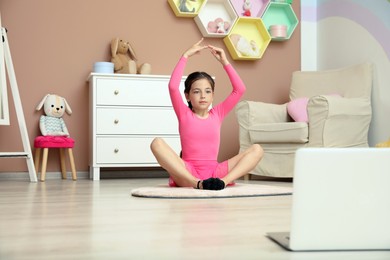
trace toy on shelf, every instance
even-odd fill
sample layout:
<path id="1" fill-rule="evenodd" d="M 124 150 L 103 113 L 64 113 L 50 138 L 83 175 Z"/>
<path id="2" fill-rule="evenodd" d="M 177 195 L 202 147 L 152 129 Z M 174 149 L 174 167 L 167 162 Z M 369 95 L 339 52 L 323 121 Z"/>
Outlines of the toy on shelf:
<path id="1" fill-rule="evenodd" d="M 213 21 L 210 21 L 208 24 L 208 25 L 207 29 L 209 33 L 225 33 L 229 30 L 230 26 L 230 22 L 226 21 L 225 22 L 222 18 L 218 18 Z"/>
<path id="2" fill-rule="evenodd" d="M 112 55 L 111 62 L 114 63 L 114 69 L 115 73 L 130 74 L 151 74 L 151 66 L 148 62 L 137 66 L 137 58 L 134 51 L 129 42 L 123 40 L 118 38 L 114 38 L 111 42 L 111 53 Z"/>
<path id="3" fill-rule="evenodd" d="M 231 3 L 235 11 L 239 17 L 244 17 L 261 18 L 264 12 L 268 5 L 271 0 L 229 0 Z"/>
<path id="4" fill-rule="evenodd" d="M 252 5 L 251 4 L 251 0 L 244 0 L 243 8 L 244 12 L 243 11 L 243 16 L 247 16 L 250 17 L 251 15 L 251 9 Z"/>
<path id="5" fill-rule="evenodd" d="M 195 16 L 194 20 L 203 36 L 203 37 L 207 37 L 222 38 L 226 36 L 230 33 L 231 28 L 235 23 L 238 17 L 229 0 L 207 0 L 197 16 Z"/>
<path id="6" fill-rule="evenodd" d="M 267 47 L 271 40 L 271 37 L 268 32 L 264 24 L 260 18 L 250 17 L 240 17 L 231 29 L 229 36 L 224 38 L 223 40 L 230 54 L 234 60 L 254 60 L 261 59 Z"/>
<path id="7" fill-rule="evenodd" d="M 185 18 L 193 17 L 197 16 L 202 7 L 207 1 L 208 0 L 168 0 L 168 2 L 171 8 L 177 17 L 187 17 Z"/>
<path id="8" fill-rule="evenodd" d="M 241 55 L 251 57 L 256 57 L 260 56 L 260 50 L 258 46 L 254 40 L 250 40 L 250 41 L 241 35 L 237 34 L 233 34 L 229 36 L 234 45 L 236 49 Z"/>
<path id="9" fill-rule="evenodd" d="M 286 38 L 287 36 L 287 25 L 279 24 L 281 25 L 273 25 L 269 26 L 269 32 L 272 38 Z"/>
<path id="10" fill-rule="evenodd" d="M 194 5 L 197 4 L 197 0 L 180 0 L 179 3 L 179 8 L 180 12 L 193 13 L 194 13 L 196 9 Z"/>
<path id="11" fill-rule="evenodd" d="M 69 133 L 64 121 L 62 117 L 66 111 L 67 115 L 71 115 L 72 111 L 65 98 L 54 94 L 47 94 L 41 101 L 36 108 L 38 112 L 43 106 L 45 115 L 41 115 L 39 122 L 40 131 L 43 136 L 64 136 L 68 137 Z"/>

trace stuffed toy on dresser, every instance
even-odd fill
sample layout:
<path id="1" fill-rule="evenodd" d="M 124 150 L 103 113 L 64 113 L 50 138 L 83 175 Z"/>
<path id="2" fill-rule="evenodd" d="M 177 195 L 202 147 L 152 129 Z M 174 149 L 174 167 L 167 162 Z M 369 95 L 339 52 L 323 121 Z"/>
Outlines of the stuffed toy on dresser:
<path id="1" fill-rule="evenodd" d="M 45 115 L 41 115 L 39 122 L 40 131 L 43 136 L 69 136 L 69 133 L 65 123 L 62 117 L 66 111 L 69 116 L 72 112 L 72 111 L 65 98 L 57 95 L 51 94 L 47 94 L 41 101 L 36 108 L 38 112 L 43 106 Z"/>
<path id="2" fill-rule="evenodd" d="M 114 63 L 114 73 L 131 74 L 151 74 L 152 69 L 150 63 L 137 64 L 137 58 L 135 52 L 129 42 L 118 38 L 114 38 L 111 42 L 111 56 L 112 54 L 111 62 Z"/>

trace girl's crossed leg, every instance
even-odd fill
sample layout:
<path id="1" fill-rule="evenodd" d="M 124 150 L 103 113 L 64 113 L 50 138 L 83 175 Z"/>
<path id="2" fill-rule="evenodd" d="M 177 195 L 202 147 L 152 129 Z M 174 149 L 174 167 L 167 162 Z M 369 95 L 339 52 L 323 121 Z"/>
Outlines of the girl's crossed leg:
<path id="1" fill-rule="evenodd" d="M 226 184 L 234 181 L 238 179 L 247 174 L 256 167 L 256 166 L 261 160 L 263 156 L 264 152 L 262 148 L 259 144 L 253 144 L 247 149 L 235 156 L 228 160 L 228 165 L 229 169 L 228 174 L 224 177 L 222 179 Z"/>
<path id="2" fill-rule="evenodd" d="M 165 169 L 176 184 L 181 187 L 197 187 L 198 181 L 200 181 L 196 178 L 187 170 L 184 162 L 168 144 L 161 138 L 155 138 L 152 142 L 150 146 L 151 150 L 161 167 Z"/>
<path id="3" fill-rule="evenodd" d="M 177 186 L 185 187 L 206 188 L 210 185 L 203 185 L 203 181 L 196 178 L 187 170 L 185 163 L 167 143 L 161 138 L 155 138 L 151 144 L 151 149 L 159 164 L 166 170 Z M 260 145 L 254 144 L 248 148 L 248 149 L 228 160 L 228 174 L 221 179 L 224 183 L 223 188 L 228 184 L 233 182 L 246 174 L 254 168 L 260 161 L 263 155 L 263 151 Z M 216 183 L 214 177 L 213 180 L 208 179 L 206 182 Z"/>

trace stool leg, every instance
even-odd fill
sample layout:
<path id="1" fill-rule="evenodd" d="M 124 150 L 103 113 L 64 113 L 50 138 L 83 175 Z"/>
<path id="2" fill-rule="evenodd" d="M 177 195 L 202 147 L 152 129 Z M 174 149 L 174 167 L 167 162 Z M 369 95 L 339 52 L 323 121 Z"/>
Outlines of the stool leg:
<path id="1" fill-rule="evenodd" d="M 72 178 L 73 180 L 77 180 L 77 175 L 74 161 L 73 152 L 71 148 L 68 148 L 68 151 L 69 157 L 72 173 Z"/>
<path id="2" fill-rule="evenodd" d="M 59 148 L 60 158 L 60 163 L 62 175 L 62 179 L 67 179 L 66 165 L 65 158 L 64 150 L 63 148 Z"/>
<path id="3" fill-rule="evenodd" d="M 42 167 L 41 172 L 41 177 L 40 179 L 43 183 L 45 180 L 46 170 L 47 166 L 48 152 L 49 149 L 48 148 L 44 148 L 43 151 Z"/>
<path id="4" fill-rule="evenodd" d="M 36 175 L 38 176 L 39 167 L 40 161 L 41 148 L 36 148 L 35 153 L 35 160 L 34 160 Z"/>

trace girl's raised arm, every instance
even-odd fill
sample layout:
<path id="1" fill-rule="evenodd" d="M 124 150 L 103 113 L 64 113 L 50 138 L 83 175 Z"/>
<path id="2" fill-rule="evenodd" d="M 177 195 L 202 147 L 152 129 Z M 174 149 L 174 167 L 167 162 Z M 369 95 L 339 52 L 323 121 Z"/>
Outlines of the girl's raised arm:
<path id="1" fill-rule="evenodd" d="M 230 64 L 223 49 L 221 48 L 210 45 L 206 46 L 208 47 L 215 58 L 224 66 Z"/>
<path id="2" fill-rule="evenodd" d="M 188 50 L 184 52 L 183 57 L 188 58 L 194 55 L 194 54 L 198 54 L 201 50 L 208 48 L 208 46 L 202 45 L 200 44 L 202 43 L 204 39 L 202 37 L 202 39 L 189 48 Z"/>

